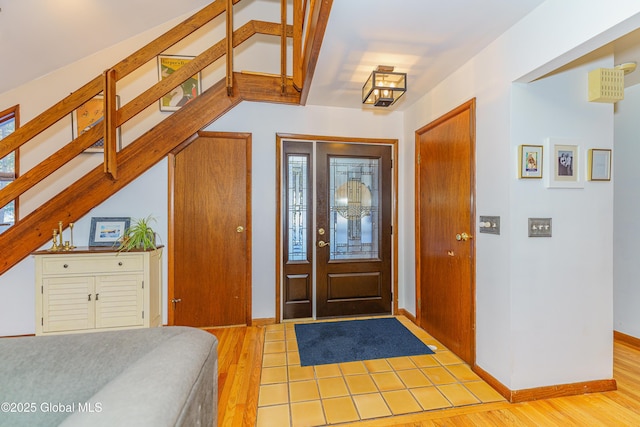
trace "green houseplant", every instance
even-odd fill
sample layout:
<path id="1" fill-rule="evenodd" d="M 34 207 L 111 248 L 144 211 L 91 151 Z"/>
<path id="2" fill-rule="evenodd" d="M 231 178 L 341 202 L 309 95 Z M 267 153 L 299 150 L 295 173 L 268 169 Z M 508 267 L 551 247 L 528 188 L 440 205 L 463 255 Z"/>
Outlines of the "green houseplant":
<path id="1" fill-rule="evenodd" d="M 126 229 L 119 243 L 118 251 L 129 251 L 135 249 L 140 249 L 145 250 L 152 249 L 156 249 L 156 234 L 150 224 L 156 220 L 153 216 L 149 215 L 148 217 L 133 220 L 132 225 Z"/>

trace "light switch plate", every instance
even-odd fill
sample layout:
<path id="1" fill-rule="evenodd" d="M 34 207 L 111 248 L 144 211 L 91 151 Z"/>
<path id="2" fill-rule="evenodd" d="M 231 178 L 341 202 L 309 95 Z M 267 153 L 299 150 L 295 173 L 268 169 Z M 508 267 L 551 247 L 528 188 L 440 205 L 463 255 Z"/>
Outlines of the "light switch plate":
<path id="1" fill-rule="evenodd" d="M 528 218 L 528 237 L 552 237 L 552 218 Z"/>
<path id="2" fill-rule="evenodd" d="M 500 216 L 480 216 L 479 231 L 481 233 L 486 233 L 500 235 Z"/>

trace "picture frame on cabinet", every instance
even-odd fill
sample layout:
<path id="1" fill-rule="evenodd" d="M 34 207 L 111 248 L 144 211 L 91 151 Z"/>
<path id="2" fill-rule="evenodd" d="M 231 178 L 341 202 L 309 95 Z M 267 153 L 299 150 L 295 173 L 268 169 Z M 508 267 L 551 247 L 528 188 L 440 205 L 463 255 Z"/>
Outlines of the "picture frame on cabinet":
<path id="1" fill-rule="evenodd" d="M 589 181 L 611 181 L 611 163 L 612 149 L 590 149 L 588 156 L 588 177 Z"/>
<path id="2" fill-rule="evenodd" d="M 200 72 L 187 79 L 159 99 L 160 111 L 165 112 L 171 112 L 179 110 L 181 107 L 194 99 L 201 94 L 201 74 Z M 158 55 L 158 77 L 160 82 L 192 60 L 194 56 L 166 55 Z"/>
<path id="3" fill-rule="evenodd" d="M 130 217 L 91 217 L 91 224 L 89 242 L 89 247 L 102 246 L 114 246 L 124 235 L 130 224 Z"/>
<path id="4" fill-rule="evenodd" d="M 541 179 L 543 176 L 543 146 L 539 145 L 521 145 L 519 148 L 519 168 L 518 177 L 522 179 Z"/>
<path id="5" fill-rule="evenodd" d="M 104 94 L 98 94 L 73 111 L 71 115 L 72 125 L 72 137 L 74 140 L 104 120 Z M 84 151 L 86 153 L 104 153 L 104 138 L 100 138 L 99 140 Z M 120 128 L 117 128 L 116 134 L 118 151 L 121 149 L 121 139 Z M 120 108 L 120 97 L 116 94 L 116 108 Z"/>

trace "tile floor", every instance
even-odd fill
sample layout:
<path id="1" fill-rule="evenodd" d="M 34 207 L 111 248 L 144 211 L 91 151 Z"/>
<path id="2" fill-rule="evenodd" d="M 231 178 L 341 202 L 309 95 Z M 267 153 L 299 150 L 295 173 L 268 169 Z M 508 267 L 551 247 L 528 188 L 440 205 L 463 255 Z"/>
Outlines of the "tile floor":
<path id="1" fill-rule="evenodd" d="M 434 355 L 413 356 L 325 365 L 301 367 L 293 323 L 270 325 L 266 329 L 256 426 L 261 427 L 273 426 L 282 427 L 316 426 L 344 423 L 432 410 L 500 401 L 505 399 L 484 382 L 463 362 L 434 339 L 403 316 L 398 316 L 400 321 L 425 343 L 438 347 Z"/>

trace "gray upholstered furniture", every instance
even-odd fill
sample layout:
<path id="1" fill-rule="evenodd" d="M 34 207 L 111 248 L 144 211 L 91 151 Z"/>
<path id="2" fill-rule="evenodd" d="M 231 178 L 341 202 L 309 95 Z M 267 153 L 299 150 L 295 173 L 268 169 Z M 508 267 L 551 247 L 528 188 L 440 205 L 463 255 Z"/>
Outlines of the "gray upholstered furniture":
<path id="1" fill-rule="evenodd" d="M 0 426 L 137 426 L 215 426 L 217 415 L 217 339 L 211 334 L 194 328 L 178 327 L 155 328 L 50 336 L 0 339 Z"/>

